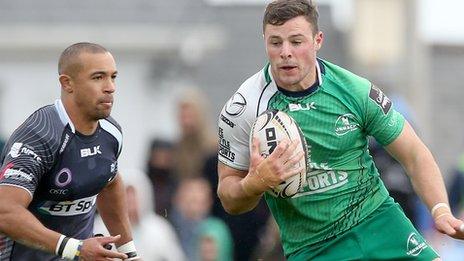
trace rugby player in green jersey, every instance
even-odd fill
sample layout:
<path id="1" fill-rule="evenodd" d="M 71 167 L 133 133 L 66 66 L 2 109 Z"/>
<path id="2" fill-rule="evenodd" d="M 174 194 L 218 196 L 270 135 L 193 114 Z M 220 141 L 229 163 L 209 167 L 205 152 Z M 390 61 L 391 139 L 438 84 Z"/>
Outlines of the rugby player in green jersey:
<path id="1" fill-rule="evenodd" d="M 254 208 L 263 195 L 279 227 L 285 254 L 288 260 L 439 260 L 439 256 L 421 236 L 387 192 L 368 150 L 368 137 L 372 136 L 388 150 L 405 168 L 416 192 L 431 211 L 436 227 L 441 232 L 457 239 L 464 239 L 463 222 L 455 218 L 450 210 L 446 191 L 441 173 L 431 153 L 387 97 L 369 81 L 316 56 L 323 42 L 323 34 L 318 28 L 318 14 L 315 6 L 307 0 L 277 0 L 267 6 L 263 21 L 264 37 L 269 64 L 244 82 L 223 108 L 219 121 L 219 179 L 218 194 L 226 211 L 232 214 L 244 213 Z M 272 154 L 265 158 L 258 154 L 259 141 L 249 142 L 251 127 L 257 116 L 267 109 L 281 110 L 293 117 L 303 131 L 308 147 L 308 156 L 309 167 L 304 184 L 295 196 L 287 198 L 276 197 L 266 191 L 302 170 L 294 167 L 304 154 L 292 155 L 297 142 L 283 140 L 276 148 Z"/>

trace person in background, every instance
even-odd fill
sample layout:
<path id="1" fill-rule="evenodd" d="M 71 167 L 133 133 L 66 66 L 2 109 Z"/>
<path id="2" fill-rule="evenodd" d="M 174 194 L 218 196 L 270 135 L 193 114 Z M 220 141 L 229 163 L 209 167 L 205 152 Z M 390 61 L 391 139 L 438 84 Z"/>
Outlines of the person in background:
<path id="1" fill-rule="evenodd" d="M 205 178 L 199 177 L 190 177 L 181 180 L 176 191 L 173 204 L 173 209 L 169 217 L 173 225 L 179 236 L 180 241 L 187 257 L 195 258 L 199 258 L 202 253 L 207 256 L 211 255 L 210 251 L 201 252 L 200 249 L 214 250 L 216 254 L 219 254 L 224 258 L 227 253 L 228 258 L 233 259 L 233 251 L 228 249 L 233 247 L 232 244 L 227 244 L 227 250 L 222 244 L 211 242 L 214 244 L 201 244 L 202 240 L 202 231 L 205 236 L 210 233 L 208 228 L 208 223 L 215 226 L 216 228 L 220 228 L 222 237 L 224 241 L 230 241 L 230 231 L 223 221 L 210 215 L 212 203 L 212 193 L 210 184 Z M 216 239 L 217 234 L 213 234 L 213 239 Z"/>
<path id="2" fill-rule="evenodd" d="M 205 261 L 233 261 L 233 241 L 229 229 L 226 224 L 219 219 L 214 217 L 209 217 L 200 223 L 199 228 L 197 243 L 199 245 L 197 250 L 198 252 L 198 260 Z"/>
<path id="3" fill-rule="evenodd" d="M 128 215 L 132 228 L 132 233 L 134 241 L 137 245 L 137 250 L 144 259 L 148 261 L 180 261 L 187 260 L 181 247 L 175 231 L 170 223 L 163 217 L 154 213 L 152 209 L 154 198 L 153 192 L 146 174 L 139 170 L 135 169 L 127 169 L 121 172 L 124 181 L 126 193 Z M 107 235 L 108 232 L 100 216 L 98 216 L 95 221 L 94 234 L 100 234 Z"/>
<path id="4" fill-rule="evenodd" d="M 175 187 L 176 180 L 173 176 L 173 146 L 171 142 L 160 139 L 154 139 L 151 144 L 147 162 L 147 168 L 146 172 L 151 183 L 154 194 L 155 195 L 153 208 L 157 214 L 166 218 L 171 205 Z"/>
<path id="5" fill-rule="evenodd" d="M 175 144 L 174 151 L 174 173 L 178 181 L 187 177 L 199 177 L 203 176 L 204 165 L 209 158 L 216 156 L 217 146 L 214 133 L 208 115 L 208 102 L 204 95 L 198 89 L 185 89 L 182 94 L 182 98 L 177 102 L 178 123 L 180 130 L 180 137 Z"/>

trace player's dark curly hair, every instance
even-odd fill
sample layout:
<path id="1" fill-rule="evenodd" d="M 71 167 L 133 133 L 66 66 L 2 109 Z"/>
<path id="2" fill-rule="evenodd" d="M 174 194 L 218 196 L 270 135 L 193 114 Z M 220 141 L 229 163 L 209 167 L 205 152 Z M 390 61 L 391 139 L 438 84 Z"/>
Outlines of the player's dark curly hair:
<path id="1" fill-rule="evenodd" d="M 264 16 L 263 21 L 263 33 L 266 25 L 268 24 L 277 26 L 282 25 L 289 20 L 299 16 L 303 16 L 312 26 L 313 34 L 315 34 L 319 31 L 318 26 L 318 18 L 319 16 L 316 5 L 310 0 L 277 0 L 272 2 L 266 7 Z"/>

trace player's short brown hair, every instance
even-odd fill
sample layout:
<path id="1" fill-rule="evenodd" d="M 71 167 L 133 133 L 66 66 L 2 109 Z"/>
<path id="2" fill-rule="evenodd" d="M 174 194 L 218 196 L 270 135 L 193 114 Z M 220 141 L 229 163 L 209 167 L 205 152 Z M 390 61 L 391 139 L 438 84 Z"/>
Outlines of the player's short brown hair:
<path id="1" fill-rule="evenodd" d="M 289 20 L 299 16 L 303 16 L 312 26 L 313 34 L 315 34 L 319 31 L 318 26 L 318 18 L 319 16 L 316 5 L 310 0 L 276 0 L 267 5 L 263 19 L 263 32 L 267 24 L 278 26 L 283 24 Z"/>

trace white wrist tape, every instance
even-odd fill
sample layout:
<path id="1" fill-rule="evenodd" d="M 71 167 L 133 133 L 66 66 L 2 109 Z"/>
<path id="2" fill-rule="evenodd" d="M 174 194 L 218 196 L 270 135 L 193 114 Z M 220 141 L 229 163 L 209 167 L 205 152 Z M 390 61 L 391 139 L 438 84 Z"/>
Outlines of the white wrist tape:
<path id="1" fill-rule="evenodd" d="M 71 260 L 75 260 L 75 258 L 80 256 L 80 249 L 82 245 L 82 241 L 70 237 L 64 248 L 62 256 L 63 258 Z"/>
<path id="2" fill-rule="evenodd" d="M 444 203 L 437 203 L 436 205 L 432 207 L 431 212 L 432 217 L 433 217 L 435 213 L 439 208 L 443 208 L 443 207 L 448 209 L 449 211 L 450 209 L 450 208 L 448 204 Z"/>
<path id="3" fill-rule="evenodd" d="M 124 260 L 134 260 L 139 258 L 139 257 L 136 250 L 135 245 L 133 241 L 130 241 L 118 247 L 117 248 L 118 252 L 126 254 L 128 257 L 128 258 Z"/>

